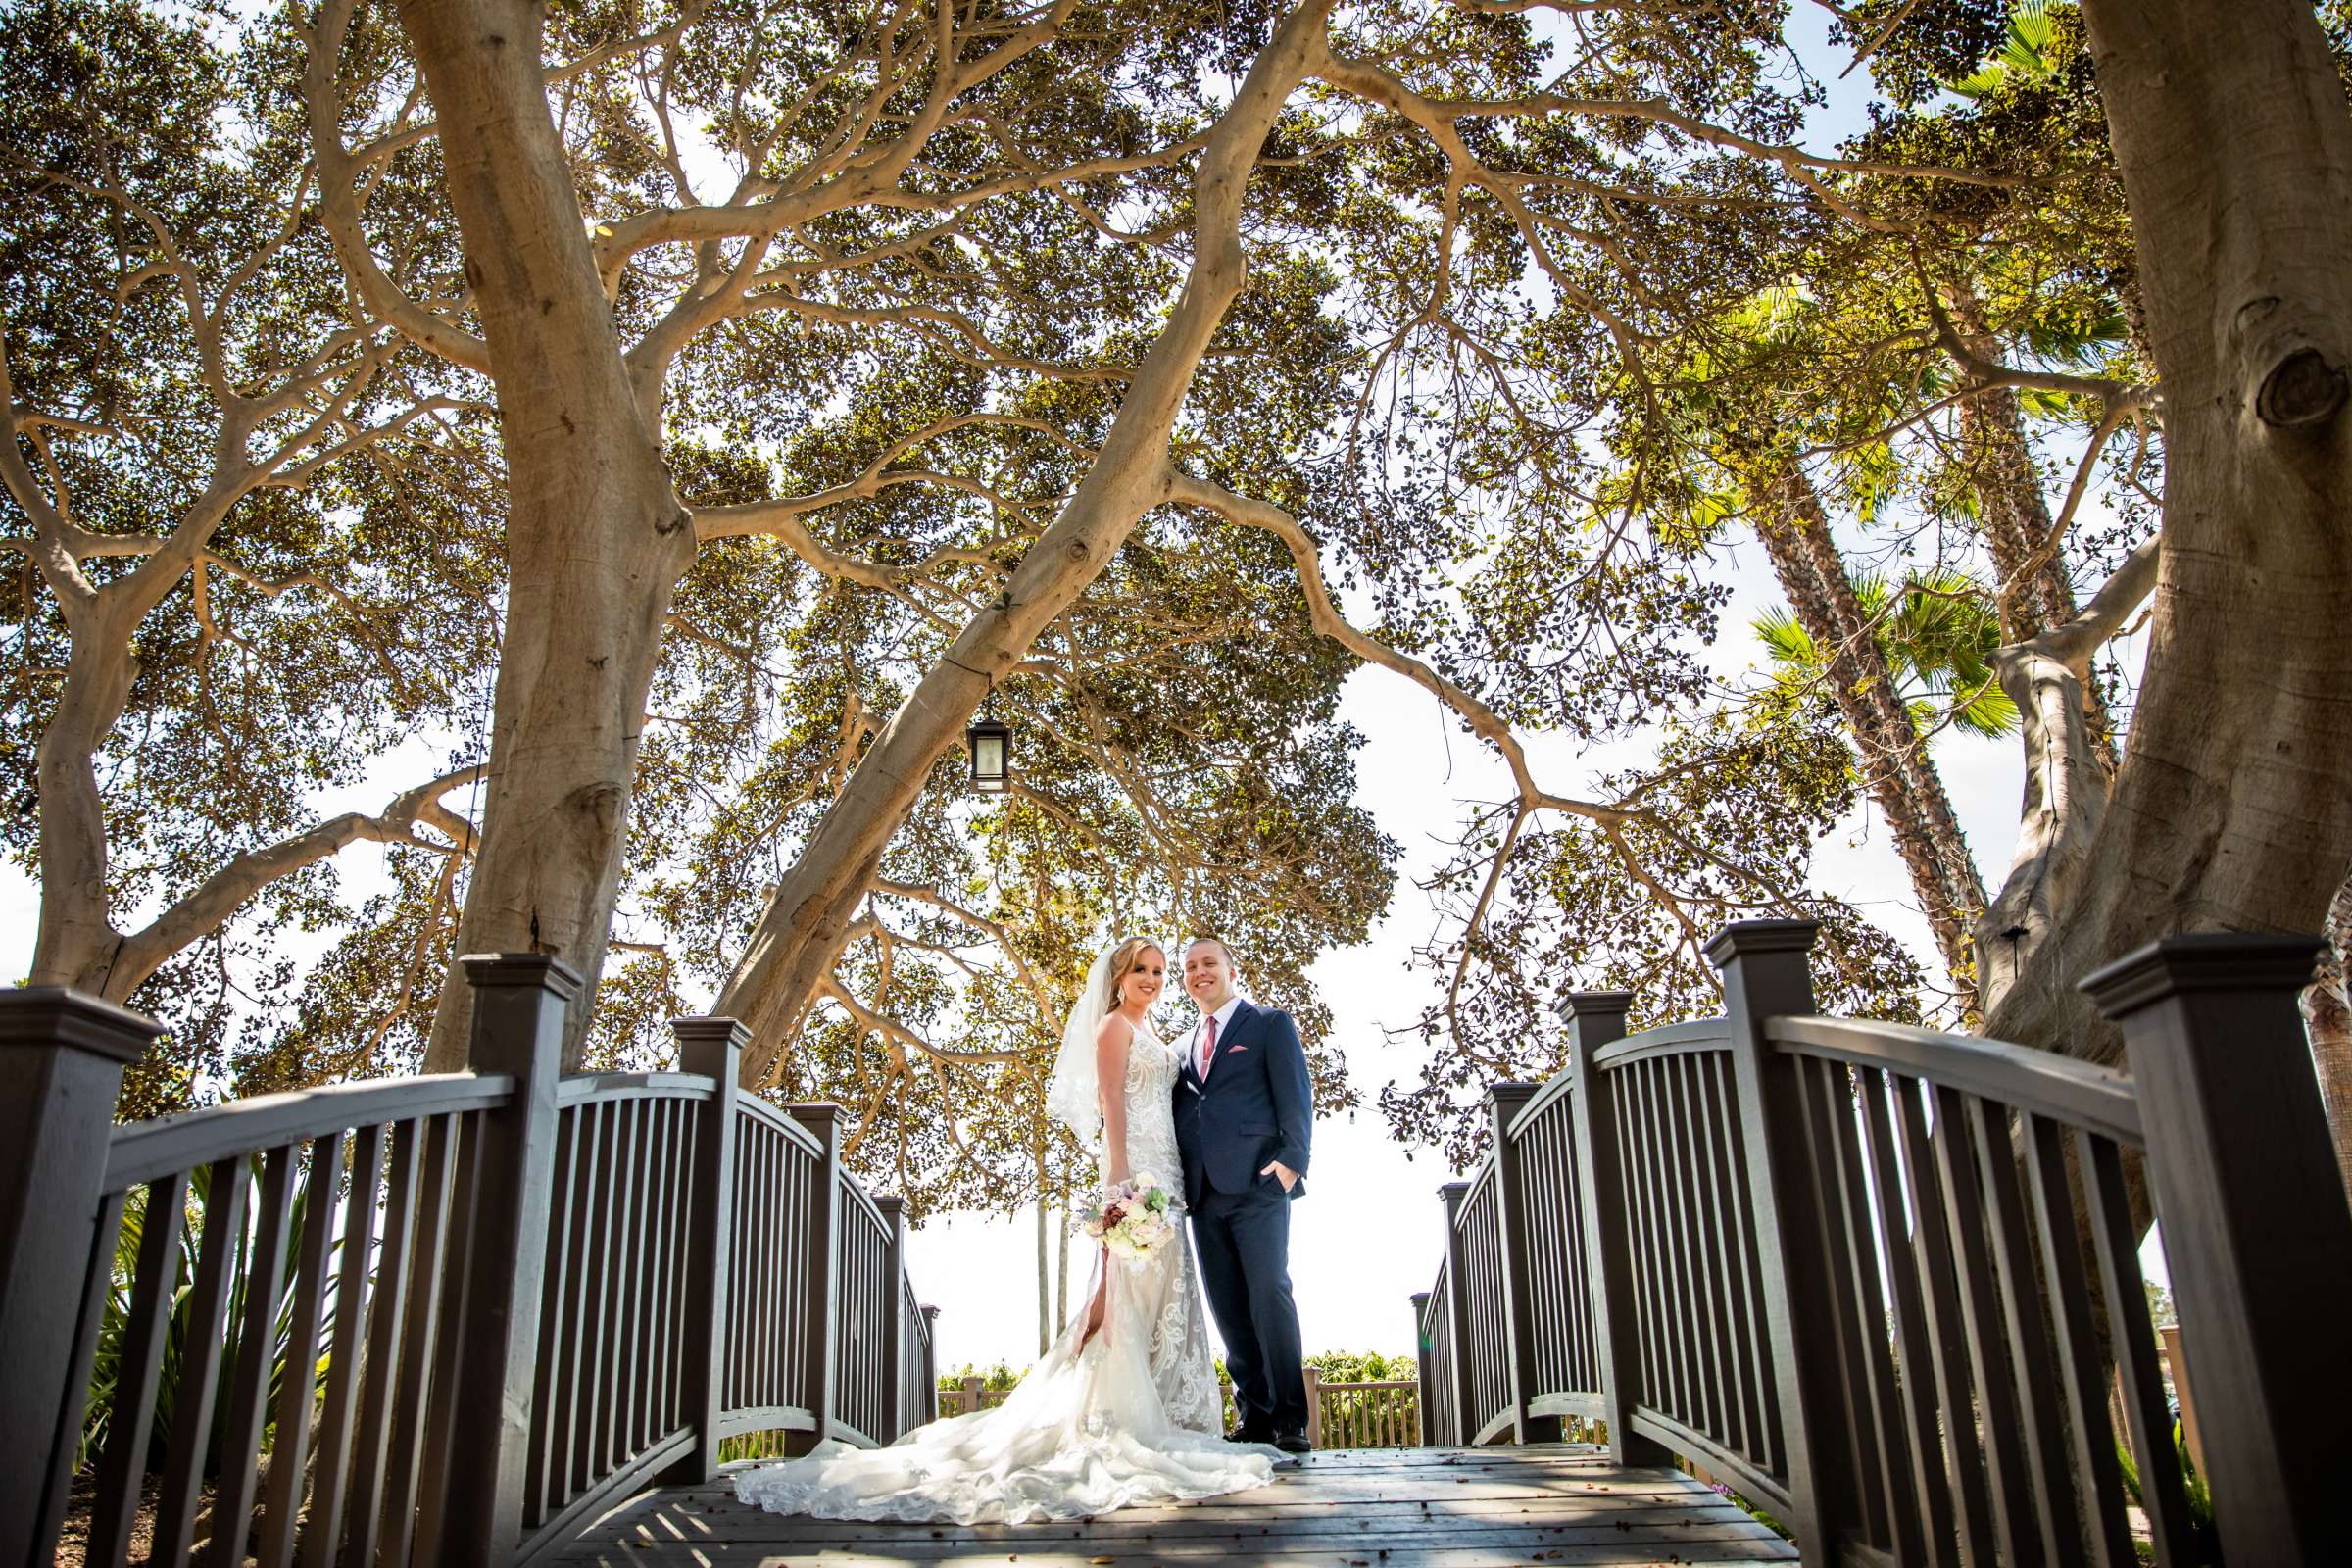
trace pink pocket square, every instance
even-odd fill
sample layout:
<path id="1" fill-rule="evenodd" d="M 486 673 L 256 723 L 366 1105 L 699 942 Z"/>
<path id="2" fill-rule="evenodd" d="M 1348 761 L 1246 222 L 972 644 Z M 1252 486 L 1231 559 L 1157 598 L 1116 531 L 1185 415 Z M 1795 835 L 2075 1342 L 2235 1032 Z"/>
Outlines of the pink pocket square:
<path id="1" fill-rule="evenodd" d="M 1245 1047 L 1233 1047 L 1228 1049 L 1219 1054 L 1244 1054 L 1250 1048 Z"/>

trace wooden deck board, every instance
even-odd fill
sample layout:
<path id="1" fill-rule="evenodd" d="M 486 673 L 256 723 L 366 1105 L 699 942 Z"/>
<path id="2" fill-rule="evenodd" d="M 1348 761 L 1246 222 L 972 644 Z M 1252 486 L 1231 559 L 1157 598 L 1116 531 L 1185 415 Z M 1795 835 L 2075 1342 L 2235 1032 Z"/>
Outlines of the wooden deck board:
<path id="1" fill-rule="evenodd" d="M 556 1559 L 568 1564 L 847 1568 L 869 1564 L 916 1563 L 935 1568 L 1016 1562 L 1032 1568 L 1226 1562 L 1279 1568 L 1494 1568 L 1526 1564 L 1723 1564 L 1796 1560 L 1794 1547 L 1710 1490 L 1676 1470 L 1618 1468 L 1590 1447 L 1554 1446 L 1470 1450 L 1360 1450 L 1311 1456 L 1263 1489 L 1196 1502 L 1125 1510 L 1092 1519 L 1020 1526 L 851 1523 L 775 1515 L 738 1502 L 728 1477 L 710 1486 L 646 1492 L 605 1515 Z"/>

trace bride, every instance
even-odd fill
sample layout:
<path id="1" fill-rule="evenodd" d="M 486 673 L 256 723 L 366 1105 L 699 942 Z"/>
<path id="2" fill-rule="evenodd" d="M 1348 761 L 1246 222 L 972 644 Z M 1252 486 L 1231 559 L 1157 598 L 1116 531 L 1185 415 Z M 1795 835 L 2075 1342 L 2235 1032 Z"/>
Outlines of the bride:
<path id="1" fill-rule="evenodd" d="M 1171 1107 L 1179 1055 L 1152 1032 L 1146 1015 L 1165 983 L 1165 953 L 1148 940 L 1128 939 L 1097 958 L 1067 1024 L 1047 1097 L 1047 1109 L 1099 1152 L 1099 1174 L 1105 1185 L 1144 1176 L 1170 1193 L 1175 1232 L 1147 1256 L 1127 1261 L 1100 1251 L 1089 1299 L 1049 1351 L 997 1408 L 935 1421 L 874 1450 L 827 1440 L 802 1458 L 740 1472 L 735 1488 L 741 1500 L 776 1512 L 858 1520 L 1021 1523 L 1097 1514 L 1133 1504 L 1207 1497 L 1265 1485 L 1276 1451 L 1221 1438 L 1221 1409 L 1181 1206 L 1182 1181 Z"/>

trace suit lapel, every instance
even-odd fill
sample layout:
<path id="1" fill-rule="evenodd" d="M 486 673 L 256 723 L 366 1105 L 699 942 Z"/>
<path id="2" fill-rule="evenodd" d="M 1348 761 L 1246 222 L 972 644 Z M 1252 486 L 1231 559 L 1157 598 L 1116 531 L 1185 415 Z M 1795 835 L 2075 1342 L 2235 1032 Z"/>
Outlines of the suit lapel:
<path id="1" fill-rule="evenodd" d="M 1251 1004 L 1245 999 L 1240 999 L 1227 1023 L 1221 1031 L 1211 1057 L 1207 1083 L 1215 1083 L 1224 1058 L 1234 1039 L 1254 1011 Z M 1203 1083 L 1200 1090 L 1205 1094 L 1207 1084 Z"/>

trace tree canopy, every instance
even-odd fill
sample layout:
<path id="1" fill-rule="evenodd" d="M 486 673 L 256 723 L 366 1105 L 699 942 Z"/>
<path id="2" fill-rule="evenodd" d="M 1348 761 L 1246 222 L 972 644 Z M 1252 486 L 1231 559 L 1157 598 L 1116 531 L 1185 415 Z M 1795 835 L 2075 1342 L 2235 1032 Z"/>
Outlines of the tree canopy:
<path id="1" fill-rule="evenodd" d="M 1360 807 L 1341 685 L 1367 663 L 1432 692 L 1512 776 L 1510 798 L 1467 805 L 1428 892 L 1423 1075 L 1378 1095 L 1399 1135 L 1470 1153 L 1483 1085 L 1558 1066 L 1564 992 L 1636 989 L 1647 1022 L 1712 1010 L 1703 940 L 1728 918 L 1821 919 L 1827 1007 L 1973 1021 L 2055 1050 L 2113 1051 L 2061 982 L 2131 938 L 2194 924 L 2317 926 L 2348 861 L 2332 731 L 2279 693 L 2328 680 L 2319 611 L 2340 564 L 2320 535 L 2282 557 L 2279 485 L 2331 494 L 2342 321 L 2247 170 L 2159 141 L 2243 71 L 2344 121 L 2339 18 L 2272 4 L 2258 60 L 2142 73 L 2165 24 L 2054 1 L 1936 0 L 1805 11 L 1632 0 L 1329 6 L 591 4 L 545 12 L 520 0 L 335 0 L 268 13 L 39 0 L 0 39 L 11 223 L 0 244 L 9 548 L 8 850 L 42 885 L 34 976 L 124 998 L 172 1025 L 126 1108 L 462 1060 L 461 950 L 537 947 L 598 980 L 572 1062 L 646 1064 L 692 998 L 745 1017 L 757 1086 L 853 1107 L 852 1157 L 929 1206 L 991 1205 L 1066 1183 L 1071 1152 L 1037 1131 L 1045 1054 L 1091 952 L 1126 930 L 1227 936 L 1258 993 L 1299 1014 L 1328 1106 L 1359 1101 L 1307 970 L 1396 906 L 1400 851 Z M 1882 818 L 1936 946 L 1932 962 L 1818 882 L 1815 845 L 1857 808 Z M 1936 759 L 1955 733 L 2013 738 L 2030 764 L 2014 865 L 1963 835 Z M 2228 210 L 2277 310 L 2222 351 L 2200 339 L 2236 278 L 2181 257 L 2189 217 Z M 982 704 L 1021 736 L 1017 788 L 973 799 L 955 743 Z M 1529 737 L 1644 760 L 1542 777 Z M 1869 84 L 1867 122 L 1829 144 L 1833 66 Z M 359 841 L 385 846 L 364 897 L 336 867 Z M 1777 605 L 1728 615 L 1735 585 L 1769 573 Z M 2180 407 L 2242 363 L 2251 392 Z M 2226 635 L 2181 628 L 2196 604 L 2230 611 Z M 2196 730 L 2201 701 L 2236 704 L 2223 732 Z"/>

